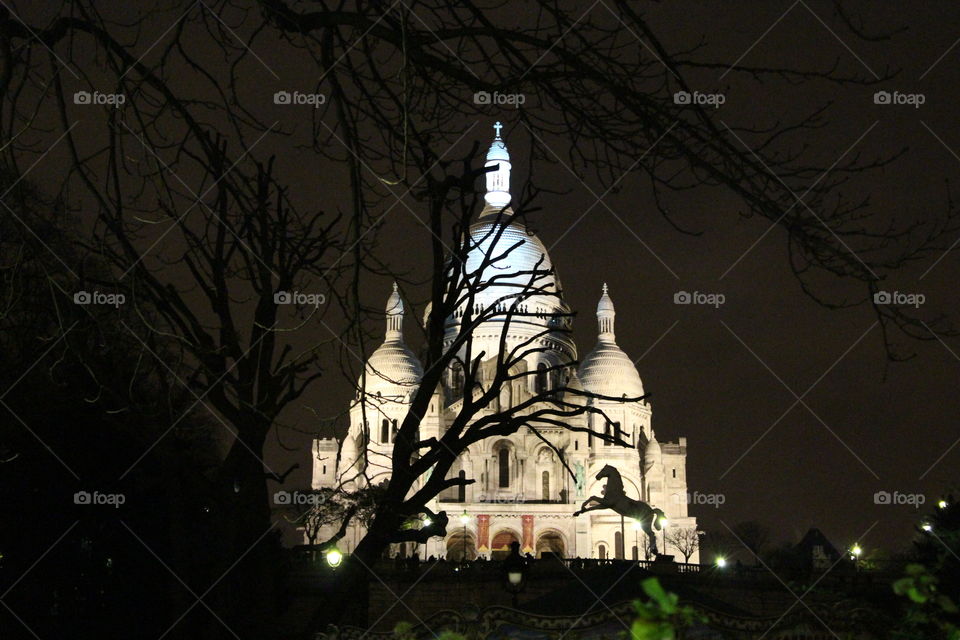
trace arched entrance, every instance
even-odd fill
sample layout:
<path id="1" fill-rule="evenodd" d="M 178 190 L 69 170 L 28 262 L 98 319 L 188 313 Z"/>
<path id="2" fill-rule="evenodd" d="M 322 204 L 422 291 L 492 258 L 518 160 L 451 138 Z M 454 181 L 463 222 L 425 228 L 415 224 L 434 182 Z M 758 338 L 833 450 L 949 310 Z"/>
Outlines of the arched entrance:
<path id="1" fill-rule="evenodd" d="M 493 538 L 491 545 L 491 560 L 503 560 L 509 555 L 511 542 L 519 542 L 518 536 L 513 532 L 509 530 L 500 530 Z"/>
<path id="2" fill-rule="evenodd" d="M 472 533 L 468 531 L 465 536 L 462 530 L 452 532 L 446 541 L 446 560 L 453 562 L 460 562 L 464 560 L 464 554 L 466 554 L 466 560 L 471 561 L 477 558 L 476 542 Z"/>
<path id="3" fill-rule="evenodd" d="M 553 530 L 546 530 L 540 534 L 537 539 L 535 549 L 537 558 L 542 557 L 543 552 L 550 552 L 560 557 L 564 557 L 566 552 L 564 540 L 559 531 Z"/>

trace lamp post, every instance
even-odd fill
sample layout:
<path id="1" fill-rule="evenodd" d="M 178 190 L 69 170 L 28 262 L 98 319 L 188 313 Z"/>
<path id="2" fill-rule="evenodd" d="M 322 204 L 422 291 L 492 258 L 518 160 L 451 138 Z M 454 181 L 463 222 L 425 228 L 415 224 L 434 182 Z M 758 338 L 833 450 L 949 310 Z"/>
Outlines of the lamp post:
<path id="1" fill-rule="evenodd" d="M 421 522 L 421 530 L 426 529 L 431 526 L 432 520 L 426 515 Z M 427 544 L 428 543 L 424 542 L 423 547 L 423 560 L 426 561 L 428 555 Z"/>
<path id="2" fill-rule="evenodd" d="M 853 559 L 855 564 L 855 568 L 859 571 L 860 566 L 859 564 L 859 560 L 862 553 L 862 549 L 859 544 L 855 543 L 850 550 L 851 555 L 851 559 Z"/>
<path id="3" fill-rule="evenodd" d="M 336 546 L 328 549 L 325 554 L 325 559 L 327 563 L 332 569 L 336 569 L 341 563 L 343 559 L 343 555 Z"/>
<path id="4" fill-rule="evenodd" d="M 511 550 L 507 558 L 503 561 L 504 581 L 504 586 L 512 595 L 512 608 L 518 609 L 518 594 L 525 588 L 526 580 L 527 562 L 519 553 L 520 547 L 520 543 L 515 540 L 510 544 Z"/>
<path id="5" fill-rule="evenodd" d="M 660 516 L 660 523 L 662 531 L 663 547 L 663 555 L 666 555 L 666 542 L 665 538 L 666 534 L 666 528 L 668 524 L 669 520 L 666 516 Z"/>
<path id="6" fill-rule="evenodd" d="M 632 524 L 632 528 L 634 529 L 635 535 L 635 548 L 637 551 L 637 559 L 639 562 L 639 541 L 638 543 L 639 537 L 639 531 L 641 528 L 641 524 L 635 519 Z"/>
<path id="7" fill-rule="evenodd" d="M 469 516 L 466 510 L 459 516 L 462 526 L 463 524 L 462 547 L 461 567 L 465 565 L 467 560 L 467 525 L 469 522 Z"/>

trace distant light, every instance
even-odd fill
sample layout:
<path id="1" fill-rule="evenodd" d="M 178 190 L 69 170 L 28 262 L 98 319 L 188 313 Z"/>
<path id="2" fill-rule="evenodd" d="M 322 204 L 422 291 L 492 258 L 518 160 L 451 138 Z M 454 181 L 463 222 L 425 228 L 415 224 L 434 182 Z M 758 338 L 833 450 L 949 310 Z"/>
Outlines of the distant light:
<path id="1" fill-rule="evenodd" d="M 856 544 L 852 547 L 851 552 L 854 556 L 859 557 L 862 553 L 862 548 L 857 544 Z"/>
<path id="2" fill-rule="evenodd" d="M 464 511 L 459 517 L 461 524 L 465 526 L 469 523 L 470 518 L 466 511 Z"/>
<path id="3" fill-rule="evenodd" d="M 924 531 L 928 532 L 932 531 L 933 528 L 931 524 L 927 523 L 926 523 L 921 526 L 921 527 Z"/>
<path id="4" fill-rule="evenodd" d="M 328 550 L 325 557 L 328 565 L 334 568 L 338 567 L 341 564 L 343 557 L 342 553 L 336 548 Z"/>
<path id="5" fill-rule="evenodd" d="M 514 586 L 521 584 L 523 577 L 523 573 L 520 571 L 508 571 L 508 577 L 509 583 Z"/>
<path id="6" fill-rule="evenodd" d="M 660 519 L 660 523 L 662 527 L 668 526 L 667 525 L 669 521 L 667 517 L 665 516 L 661 516 Z"/>
<path id="7" fill-rule="evenodd" d="M 639 521 L 635 520 L 634 520 L 632 524 L 632 526 L 634 530 L 638 530 L 642 529 L 642 525 Z"/>
<path id="8" fill-rule="evenodd" d="M 948 505 L 946 501 L 941 499 L 938 503 L 938 507 L 941 509 L 945 509 Z"/>
<path id="9" fill-rule="evenodd" d="M 726 559 L 722 556 L 718 556 L 716 559 L 716 566 L 719 568 L 724 568 L 727 564 L 727 563 Z"/>
<path id="10" fill-rule="evenodd" d="M 432 520 L 429 518 L 424 518 L 422 522 L 423 522 L 423 526 L 424 528 L 428 527 L 432 524 Z"/>

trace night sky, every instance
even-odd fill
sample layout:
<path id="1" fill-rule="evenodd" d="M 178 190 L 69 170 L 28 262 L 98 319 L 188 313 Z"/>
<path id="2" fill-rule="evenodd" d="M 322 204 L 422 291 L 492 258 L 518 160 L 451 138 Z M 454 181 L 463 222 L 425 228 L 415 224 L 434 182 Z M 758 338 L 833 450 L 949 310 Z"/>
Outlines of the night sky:
<path id="1" fill-rule="evenodd" d="M 486 149 L 499 119 L 514 163 L 513 193 L 523 188 L 529 156 L 539 144 L 535 181 L 563 193 L 542 195 L 528 221 L 546 246 L 563 282 L 566 301 L 578 312 L 574 334 L 582 358 L 596 343 L 595 307 L 605 281 L 617 308 L 617 342 L 635 361 L 653 406 L 653 426 L 661 442 L 688 437 L 688 489 L 725 497 L 722 508 L 691 507 L 705 531 L 726 531 L 725 525 L 756 519 L 771 528 L 774 541 L 796 541 L 810 526 L 822 529 L 835 545 L 902 547 L 910 539 L 917 514 L 911 506 L 876 505 L 875 492 L 925 493 L 928 508 L 957 477 L 960 339 L 917 341 L 892 333 L 900 353 L 914 355 L 907 362 L 888 362 L 879 326 L 868 303 L 834 312 L 805 296 L 789 267 L 785 233 L 767 220 L 743 216 L 743 205 L 726 190 L 707 186 L 668 195 L 676 224 L 693 233 L 680 233 L 657 213 L 647 182 L 639 173 L 625 175 L 618 189 L 595 201 L 607 188 L 588 172 L 576 177 L 553 156 L 567 157 L 563 135 L 532 141 L 512 110 L 491 107 L 458 125 L 468 133 L 455 150 L 464 154 L 475 141 Z M 822 128 L 805 134 L 808 156 L 827 167 L 846 154 L 861 154 L 864 159 L 909 149 L 896 163 L 856 179 L 842 190 L 870 196 L 870 207 L 902 223 L 943 214 L 960 170 L 960 132 L 955 124 L 960 82 L 959 10 L 955 3 L 883 4 L 860 2 L 847 5 L 870 32 L 897 31 L 889 40 L 869 41 L 851 36 L 826 2 L 644 4 L 648 21 L 667 46 L 682 50 L 707 39 L 697 58 L 718 62 L 716 73 L 688 76 L 691 87 L 727 97 L 717 114 L 718 124 L 772 126 L 829 103 Z M 253 46 L 269 71 L 250 58 L 245 63 L 240 92 L 259 100 L 289 135 L 267 137 L 257 153 L 276 153 L 278 165 L 296 198 L 333 211 L 345 186 L 345 167 L 301 145 L 311 126 L 308 110 L 270 110 L 269 97 L 277 90 L 311 87 L 310 69 L 292 65 L 268 45 Z M 282 430 L 269 440 L 267 463 L 278 471 L 297 461 L 301 467 L 287 479 L 287 488 L 309 486 L 310 434 L 316 415 L 329 416 L 345 410 L 353 391 L 331 355 L 325 378 L 284 418 L 302 431 Z M 925 295 L 921 317 L 956 316 L 960 251 L 933 254 L 892 275 L 882 288 Z M 395 270 L 422 281 L 429 277 L 429 233 L 405 207 L 396 206 L 385 219 L 378 255 Z M 791 84 L 772 78 L 761 83 L 723 72 L 738 59 L 744 65 L 830 68 L 868 78 L 898 69 L 895 79 L 876 86 L 845 86 L 819 81 Z M 823 280 L 818 291 L 839 302 L 863 300 L 867 292 L 850 282 Z M 674 305 L 675 292 L 723 293 L 727 302 L 720 308 Z M 923 94 L 923 106 L 873 104 L 876 90 Z M 363 282 L 367 303 L 380 308 L 390 290 L 389 279 Z M 59 149 L 33 174 L 41 180 L 59 180 Z M 415 318 L 422 318 L 427 289 L 407 287 Z M 411 347 L 421 346 L 415 320 L 408 315 L 405 330 Z M 157 22 L 157 36 L 170 23 Z M 203 41 L 190 43 L 203 55 Z M 330 336 L 317 325 L 318 338 Z"/>
<path id="2" fill-rule="evenodd" d="M 875 505 L 874 492 L 925 493 L 928 507 L 956 479 L 959 397 L 960 341 L 917 342 L 894 335 L 902 354 L 915 354 L 908 362 L 890 363 L 869 305 L 841 311 L 826 310 L 803 293 L 788 266 L 785 233 L 765 220 L 742 217 L 742 205 L 722 189 L 705 187 L 671 196 L 671 208 L 682 227 L 699 235 L 680 234 L 655 211 L 646 182 L 638 175 L 625 177 L 620 191 L 607 196 L 586 214 L 604 188 L 590 177 L 576 178 L 560 163 L 543 161 L 536 166 L 537 182 L 569 193 L 543 196 L 530 222 L 547 247 L 563 281 L 565 298 L 578 313 L 574 335 L 582 358 L 596 343 L 595 309 L 603 282 L 608 283 L 617 311 L 617 342 L 635 361 L 653 405 L 653 425 L 661 441 L 687 436 L 689 491 L 725 495 L 723 507 L 691 507 L 705 531 L 753 518 L 772 528 L 774 541 L 796 541 L 810 527 L 820 527 L 839 548 L 853 543 L 897 549 L 909 541 L 918 514 L 912 506 Z M 731 78 L 702 78 L 703 91 L 723 91 L 727 99 L 718 116 L 722 121 L 767 123 L 831 101 L 827 126 L 809 135 L 810 154 L 830 165 L 847 151 L 869 157 L 909 147 L 907 154 L 891 166 L 856 181 L 852 187 L 870 194 L 871 204 L 905 222 L 946 210 L 948 183 L 960 175 L 960 138 L 955 125 L 960 48 L 955 48 L 958 8 L 943 2 L 898 11 L 884 4 L 885 14 L 864 13 L 868 30 L 906 29 L 886 42 L 864 42 L 844 33 L 826 5 L 765 3 L 736 8 L 727 3 L 675 3 L 651 9 L 650 18 L 668 44 L 688 45 L 703 33 L 709 41 L 704 57 L 729 64 L 745 53 L 742 64 L 831 66 L 868 76 L 899 68 L 895 80 L 876 87 L 840 87 L 826 83 L 730 83 Z M 924 315 L 955 314 L 958 255 L 952 252 L 931 268 L 942 252 L 893 275 L 887 289 L 925 294 Z M 382 252 L 396 268 L 426 278 L 429 233 L 401 206 L 389 214 Z M 501 119 L 514 165 L 513 192 L 523 184 L 530 140 L 509 109 L 490 109 L 461 144 L 489 145 L 494 120 Z M 720 308 L 673 305 L 673 294 L 679 290 L 723 293 L 727 302 Z M 297 459 L 304 463 L 288 482 L 308 483 L 306 439 L 283 435 L 283 445 L 305 447 L 293 455 L 275 446 L 271 460 Z M 873 92 L 882 89 L 925 94 L 922 107 L 873 104 Z M 330 411 L 349 402 L 350 389 L 329 379 L 314 402 Z M 865 292 L 844 282 L 826 282 L 823 289 L 837 300 L 860 300 Z M 371 305 L 386 299 L 388 281 L 367 286 Z M 408 317 L 405 331 L 411 345 L 419 345 L 415 323 Z M 414 290 L 412 302 L 421 317 L 427 292 Z M 564 140 L 545 137 L 544 142 L 562 158 Z M 852 48 L 852 52 L 819 21 L 825 21 Z"/>

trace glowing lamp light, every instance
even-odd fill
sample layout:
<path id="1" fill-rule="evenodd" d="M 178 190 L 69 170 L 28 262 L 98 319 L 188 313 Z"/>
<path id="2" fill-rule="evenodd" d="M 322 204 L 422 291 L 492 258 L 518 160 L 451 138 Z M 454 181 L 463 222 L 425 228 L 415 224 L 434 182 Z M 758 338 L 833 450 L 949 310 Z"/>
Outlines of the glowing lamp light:
<path id="1" fill-rule="evenodd" d="M 635 531 L 639 531 L 642 527 L 642 525 L 639 521 L 635 520 L 634 520 L 632 524 L 632 526 Z"/>
<path id="2" fill-rule="evenodd" d="M 948 505 L 947 501 L 940 499 L 938 503 L 938 507 L 941 509 L 945 509 Z"/>
<path id="3" fill-rule="evenodd" d="M 463 526 L 466 526 L 469 522 L 470 518 L 466 511 L 464 511 L 464 513 L 459 516 L 460 521 Z"/>
<path id="4" fill-rule="evenodd" d="M 666 527 L 667 526 L 669 521 L 667 517 L 665 516 L 661 516 L 660 519 L 660 523 L 662 527 Z"/>
<path id="5" fill-rule="evenodd" d="M 858 557 L 862 554 L 862 548 L 857 544 L 855 544 L 851 549 L 851 554 L 852 552 L 853 556 Z"/>
<path id="6" fill-rule="evenodd" d="M 422 522 L 424 528 L 428 527 L 432 524 L 432 520 L 429 518 L 424 518 Z"/>
<path id="7" fill-rule="evenodd" d="M 335 568 L 339 566 L 342 562 L 343 558 L 343 554 L 336 548 L 331 548 L 333 549 L 328 550 L 325 556 L 326 561 L 330 567 Z"/>
<path id="8" fill-rule="evenodd" d="M 727 563 L 726 559 L 722 556 L 720 556 L 716 558 L 716 565 L 717 567 L 722 569 L 722 568 L 726 567 Z"/>
<path id="9" fill-rule="evenodd" d="M 509 583 L 513 586 L 518 586 L 522 583 L 523 579 L 523 575 L 522 571 L 516 570 L 512 570 L 508 572 L 508 579 Z"/>
<path id="10" fill-rule="evenodd" d="M 927 523 L 926 523 L 921 526 L 921 527 L 924 531 L 928 532 L 932 531 L 933 528 L 931 524 Z"/>

